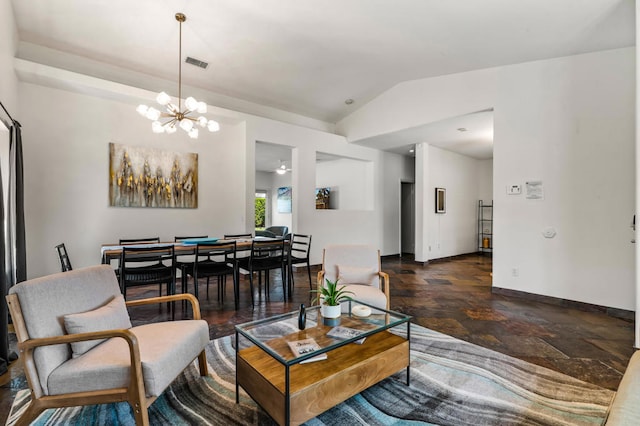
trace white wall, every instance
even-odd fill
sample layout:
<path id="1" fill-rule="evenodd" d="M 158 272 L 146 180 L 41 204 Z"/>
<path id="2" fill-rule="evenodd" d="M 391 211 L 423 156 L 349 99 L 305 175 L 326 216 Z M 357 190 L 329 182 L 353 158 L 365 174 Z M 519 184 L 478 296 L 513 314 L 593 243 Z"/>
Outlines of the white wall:
<path id="1" fill-rule="evenodd" d="M 483 201 L 487 204 L 491 204 L 493 197 L 493 159 L 489 159 L 485 160 L 477 160 L 478 172 L 478 199 Z M 506 191 L 506 187 L 504 190 Z"/>
<path id="2" fill-rule="evenodd" d="M 479 194 L 478 188 L 480 177 L 478 160 L 432 146 L 429 146 L 428 179 L 430 187 L 426 188 L 426 205 L 425 209 L 429 212 L 427 226 L 428 260 L 461 254 L 477 252 L 477 205 Z M 444 188 L 446 192 L 446 212 L 442 214 L 435 214 L 435 188 Z"/>
<path id="3" fill-rule="evenodd" d="M 383 186 L 381 172 L 383 155 L 380 151 L 346 143 L 344 137 L 325 133 L 258 117 L 242 115 L 247 121 L 247 155 L 245 162 L 253 167 L 255 153 L 254 144 L 255 140 L 292 147 L 292 171 L 291 175 L 293 196 L 292 204 L 293 216 L 292 229 L 297 233 L 312 235 L 311 264 L 318 264 L 322 262 L 322 249 L 329 244 L 354 243 L 364 243 L 382 247 L 383 243 L 381 231 L 383 227 L 382 198 L 379 191 Z M 316 169 L 316 151 L 329 153 L 333 155 L 373 162 L 374 172 L 374 210 L 315 210 Z M 254 188 L 249 181 L 248 192 L 253 198 Z M 253 213 L 249 208 L 246 213 L 249 218 Z"/>
<path id="4" fill-rule="evenodd" d="M 373 195 L 374 179 L 372 162 L 359 161 L 350 159 L 338 159 L 330 161 L 324 161 L 316 163 L 316 188 L 330 187 L 330 208 L 344 210 L 373 210 Z"/>
<path id="5" fill-rule="evenodd" d="M 494 169 L 495 205 L 494 286 L 625 309 L 634 310 L 634 248 L 630 242 L 630 224 L 635 204 L 634 163 L 634 66 L 635 61 L 633 48 L 507 67 L 499 73 L 501 86 L 496 98 Z M 520 196 L 508 196 L 501 188 L 514 183 L 524 184 L 530 180 L 542 180 L 545 200 L 533 200 Z M 551 239 L 543 238 L 542 231 L 547 227 L 556 228 L 557 236 Z M 513 268 L 518 268 L 518 277 L 513 276 Z"/>
<path id="6" fill-rule="evenodd" d="M 311 263 L 321 263 L 323 246 L 332 243 L 370 243 L 382 248 L 383 212 L 379 188 L 384 188 L 382 175 L 384 154 L 376 150 L 347 143 L 344 137 L 272 120 L 212 107 L 213 114 L 222 116 L 221 132 L 213 134 L 204 131 L 196 142 L 179 132 L 173 135 L 157 135 L 150 131 L 149 122 L 135 113 L 135 106 L 141 99 L 153 99 L 154 93 L 23 61 L 19 67 L 21 79 L 68 88 L 64 90 L 23 81 L 19 85 L 21 101 L 19 112 L 24 126 L 27 247 L 29 278 L 59 271 L 58 261 L 53 246 L 65 241 L 75 268 L 99 263 L 99 246 L 126 237 L 157 236 L 166 241 L 179 234 L 204 234 L 216 236 L 253 230 L 255 182 L 255 141 L 265 141 L 293 147 L 291 182 L 294 194 L 291 229 L 297 232 L 313 235 Z M 199 153 L 199 207 L 191 210 L 173 209 L 112 208 L 108 206 L 108 142 L 182 152 Z M 374 209 L 365 211 L 315 211 L 315 167 L 317 150 L 370 163 L 373 169 Z M 76 90 L 97 95 L 80 94 Z"/>
<path id="7" fill-rule="evenodd" d="M 407 82 L 394 87 L 337 124 L 339 131 L 352 141 L 490 108 L 494 109 L 493 197 L 495 202 L 493 281 L 495 286 L 629 310 L 635 309 L 635 268 L 629 226 L 635 203 L 634 166 L 634 138 L 635 48 L 626 48 Z M 539 178 L 544 182 L 545 201 L 528 200 L 523 196 L 506 196 L 505 186 Z M 426 182 L 422 168 L 428 163 L 416 157 L 416 182 Z M 558 231 L 554 239 L 545 239 L 540 232 L 550 225 Z M 416 217 L 417 228 L 428 222 L 424 218 Z M 518 269 L 518 277 L 512 277 L 513 267 Z M 416 240 L 416 250 L 425 248 Z"/>
<path id="8" fill-rule="evenodd" d="M 13 61 L 17 47 L 17 30 L 11 2 L 8 0 L 0 0 L 0 100 L 9 111 L 15 119 L 19 121 L 17 114 L 18 108 L 18 81 L 13 66 Z M 0 112 L 0 116 L 6 121 L 5 112 Z"/>
<path id="9" fill-rule="evenodd" d="M 25 205 L 28 269 L 31 278 L 60 270 L 54 246 L 65 241 L 74 268 L 100 263 L 100 245 L 129 237 L 160 236 L 163 241 L 172 240 L 175 235 L 202 235 L 217 236 L 245 229 L 242 214 L 244 207 L 244 181 L 237 179 L 235 165 L 241 163 L 244 156 L 244 125 L 224 125 L 219 133 L 202 132 L 199 140 L 191 140 L 185 134 L 157 135 L 150 131 L 149 121 L 136 114 L 134 106 L 118 102 L 25 83 L 20 83 L 20 89 L 25 171 Z M 164 209 L 118 208 L 108 206 L 108 145 L 109 141 L 134 146 L 143 146 L 178 152 L 197 152 L 199 156 L 199 197 L 197 209 Z"/>

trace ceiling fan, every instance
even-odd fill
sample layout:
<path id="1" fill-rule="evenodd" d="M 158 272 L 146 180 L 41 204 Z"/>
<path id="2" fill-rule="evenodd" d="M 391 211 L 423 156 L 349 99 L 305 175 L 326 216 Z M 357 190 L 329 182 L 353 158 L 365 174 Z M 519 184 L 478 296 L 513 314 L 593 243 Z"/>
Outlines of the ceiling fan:
<path id="1" fill-rule="evenodd" d="M 286 167 L 286 163 L 282 160 L 280 160 L 280 165 L 275 171 L 276 173 L 280 175 L 284 175 L 286 172 L 290 172 L 291 170 L 291 169 Z"/>

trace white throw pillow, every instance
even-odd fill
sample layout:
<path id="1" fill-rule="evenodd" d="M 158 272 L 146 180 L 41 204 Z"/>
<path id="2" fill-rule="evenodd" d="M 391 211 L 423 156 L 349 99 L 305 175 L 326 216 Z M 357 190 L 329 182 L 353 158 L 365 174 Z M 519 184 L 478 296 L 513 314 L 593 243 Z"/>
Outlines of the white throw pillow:
<path id="1" fill-rule="evenodd" d="M 65 328 L 68 334 L 73 334 L 118 329 L 128 329 L 132 327 L 124 299 L 123 295 L 117 295 L 109 302 L 103 306 L 94 310 L 75 314 L 69 314 L 64 316 L 64 322 Z M 98 339 L 71 343 L 73 359 L 78 357 L 102 342 L 107 339 Z"/>
<path id="2" fill-rule="evenodd" d="M 376 271 L 372 268 L 362 267 L 357 267 L 342 265 L 337 265 L 338 269 L 338 276 L 339 284 L 353 284 L 372 285 L 374 279 L 376 275 Z"/>

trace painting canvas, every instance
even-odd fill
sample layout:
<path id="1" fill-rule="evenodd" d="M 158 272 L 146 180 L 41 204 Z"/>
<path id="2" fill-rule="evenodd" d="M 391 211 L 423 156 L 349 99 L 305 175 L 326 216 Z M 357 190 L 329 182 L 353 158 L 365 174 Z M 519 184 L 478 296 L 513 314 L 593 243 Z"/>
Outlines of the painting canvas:
<path id="1" fill-rule="evenodd" d="M 198 196 L 198 155 L 194 153 L 177 153 L 150 148 L 134 147 L 113 143 L 109 143 L 109 205 L 119 207 L 181 208 L 197 208 Z"/>
<path id="2" fill-rule="evenodd" d="M 292 209 L 292 197 L 291 199 L 292 191 L 292 187 L 280 187 L 277 191 L 277 205 L 278 213 L 291 213 Z"/>
<path id="3" fill-rule="evenodd" d="M 435 213 L 445 213 L 446 211 L 446 190 L 443 188 L 435 188 Z"/>
<path id="4" fill-rule="evenodd" d="M 331 187 L 325 187 L 323 188 L 316 188 L 315 193 L 316 209 L 330 209 L 330 199 Z"/>

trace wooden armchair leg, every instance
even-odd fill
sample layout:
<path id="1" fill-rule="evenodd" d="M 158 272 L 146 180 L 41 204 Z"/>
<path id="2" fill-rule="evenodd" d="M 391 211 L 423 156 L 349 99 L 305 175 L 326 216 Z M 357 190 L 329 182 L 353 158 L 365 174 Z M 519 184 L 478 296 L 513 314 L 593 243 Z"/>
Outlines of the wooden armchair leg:
<path id="1" fill-rule="evenodd" d="M 203 376 L 207 376 L 208 374 L 208 366 L 206 358 L 205 350 L 204 350 L 199 354 L 198 359 L 200 375 Z"/>
<path id="2" fill-rule="evenodd" d="M 141 401 L 128 401 L 132 408 L 135 420 L 137 426 L 149 426 L 148 408 L 143 400 Z"/>
<path id="3" fill-rule="evenodd" d="M 36 419 L 47 407 L 46 407 L 41 404 L 36 400 L 32 400 L 26 409 L 13 425 L 16 426 L 26 426 L 30 425 L 32 421 Z"/>

